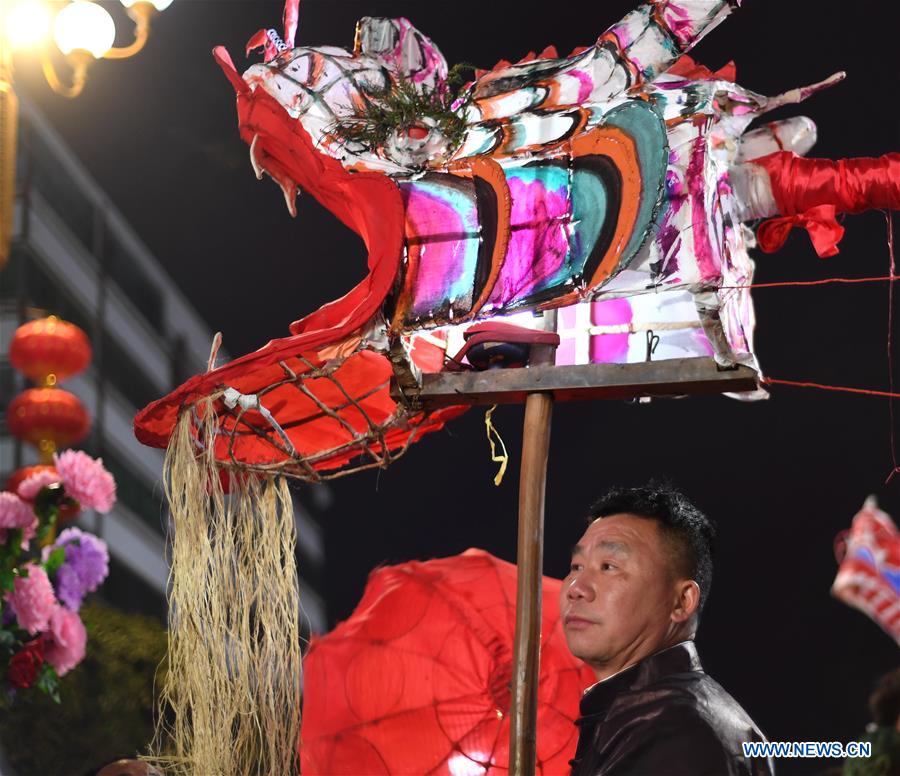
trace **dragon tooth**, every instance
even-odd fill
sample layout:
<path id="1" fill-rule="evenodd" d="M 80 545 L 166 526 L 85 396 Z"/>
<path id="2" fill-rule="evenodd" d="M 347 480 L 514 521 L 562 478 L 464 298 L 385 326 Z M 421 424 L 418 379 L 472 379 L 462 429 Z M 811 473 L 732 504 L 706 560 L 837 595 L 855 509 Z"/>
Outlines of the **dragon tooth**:
<path id="1" fill-rule="evenodd" d="M 258 180 L 262 180 L 264 172 L 264 170 L 256 158 L 256 149 L 258 138 L 258 134 L 254 135 L 254 136 L 250 146 L 250 160 L 255 173 Z"/>
<path id="2" fill-rule="evenodd" d="M 296 217 L 297 213 L 296 206 L 296 201 L 297 187 L 290 180 L 289 182 L 279 181 L 279 184 L 283 192 L 288 211 L 292 217 Z"/>

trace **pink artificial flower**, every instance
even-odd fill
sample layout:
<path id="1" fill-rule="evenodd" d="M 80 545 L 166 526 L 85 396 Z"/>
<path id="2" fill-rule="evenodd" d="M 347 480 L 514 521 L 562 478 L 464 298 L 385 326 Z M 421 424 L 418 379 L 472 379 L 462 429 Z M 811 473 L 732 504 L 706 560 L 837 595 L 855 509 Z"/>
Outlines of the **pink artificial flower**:
<path id="1" fill-rule="evenodd" d="M 0 544 L 6 544 L 9 529 L 21 528 L 23 532 L 23 549 L 27 549 L 28 541 L 35 536 L 37 525 L 37 518 L 30 504 L 11 492 L 3 491 L 0 495 Z"/>
<path id="2" fill-rule="evenodd" d="M 80 663 L 85 656 L 87 636 L 84 625 L 77 614 L 61 606 L 56 606 L 50 618 L 50 631 L 45 637 L 45 659 L 56 671 L 59 676 L 63 676 Z"/>
<path id="3" fill-rule="evenodd" d="M 58 606 L 51 583 L 44 569 L 36 564 L 29 564 L 25 567 L 29 573 L 27 577 L 17 576 L 14 581 L 14 590 L 5 594 L 5 600 L 9 602 L 20 626 L 33 635 L 47 630 L 51 615 Z"/>
<path id="4" fill-rule="evenodd" d="M 31 523 L 23 528 L 21 547 L 21 549 L 27 551 L 29 543 L 36 536 L 38 524 L 38 520 L 36 516 Z"/>
<path id="5" fill-rule="evenodd" d="M 42 470 L 31 475 L 22 481 L 18 488 L 18 496 L 26 501 L 33 502 L 39 493 L 45 486 L 61 482 L 61 478 L 58 473 L 52 471 Z"/>
<path id="6" fill-rule="evenodd" d="M 80 503 L 82 507 L 94 509 L 101 513 L 108 513 L 116 501 L 116 487 L 114 478 L 104 467 L 101 459 L 94 459 L 82 451 L 67 450 L 60 454 L 54 454 L 54 464 L 62 481 L 67 495 Z"/>
<path id="7" fill-rule="evenodd" d="M 4 490 L 0 495 L 0 527 L 5 529 L 24 528 L 31 524 L 35 519 L 32 506 L 15 494 Z"/>

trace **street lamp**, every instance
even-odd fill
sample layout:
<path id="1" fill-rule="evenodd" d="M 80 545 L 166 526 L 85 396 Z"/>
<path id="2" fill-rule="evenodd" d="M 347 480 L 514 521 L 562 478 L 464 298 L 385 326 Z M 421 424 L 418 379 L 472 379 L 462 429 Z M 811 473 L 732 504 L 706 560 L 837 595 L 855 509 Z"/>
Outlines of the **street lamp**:
<path id="1" fill-rule="evenodd" d="M 120 0 L 134 24 L 134 41 L 125 46 L 115 47 L 116 26 L 112 16 L 103 6 L 91 0 L 0 0 L 0 269 L 5 265 L 9 254 L 15 196 L 15 162 L 17 135 L 18 102 L 13 86 L 13 52 L 35 50 L 39 52 L 44 75 L 52 90 L 65 97 L 74 98 L 80 94 L 85 86 L 88 67 L 97 59 L 122 59 L 130 57 L 142 50 L 148 39 L 152 18 L 171 4 L 173 0 Z M 62 81 L 51 58 L 52 46 L 49 42 L 51 30 L 56 47 L 65 58 L 72 70 L 69 85 Z"/>

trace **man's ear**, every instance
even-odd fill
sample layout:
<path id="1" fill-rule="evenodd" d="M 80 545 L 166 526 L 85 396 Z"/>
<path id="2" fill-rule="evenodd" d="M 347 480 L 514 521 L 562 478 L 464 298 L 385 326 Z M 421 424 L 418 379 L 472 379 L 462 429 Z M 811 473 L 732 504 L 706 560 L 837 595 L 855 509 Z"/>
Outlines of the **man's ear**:
<path id="1" fill-rule="evenodd" d="M 686 622 L 696 613 L 699 606 L 700 598 L 700 592 L 698 584 L 693 580 L 681 580 L 676 583 L 675 591 L 676 596 L 671 616 L 672 621 L 677 623 Z"/>

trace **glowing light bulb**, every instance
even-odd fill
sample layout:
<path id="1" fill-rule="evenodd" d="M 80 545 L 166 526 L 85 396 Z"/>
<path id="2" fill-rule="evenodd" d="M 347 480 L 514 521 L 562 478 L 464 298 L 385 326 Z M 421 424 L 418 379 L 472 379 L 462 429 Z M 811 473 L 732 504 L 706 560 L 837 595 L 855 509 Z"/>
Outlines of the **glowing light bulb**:
<path id="1" fill-rule="evenodd" d="M 5 33 L 10 45 L 14 49 L 24 48 L 38 44 L 47 36 L 50 30 L 51 22 L 50 13 L 44 4 L 38 0 L 25 0 L 14 4 L 6 14 L 5 23 Z"/>
<path id="2" fill-rule="evenodd" d="M 76 50 L 82 50 L 90 53 L 96 58 L 101 58 L 113 45 L 115 37 L 115 24 L 110 14 L 101 6 L 87 0 L 74 0 L 57 14 L 54 26 L 54 37 L 57 45 L 65 56 Z"/>
<path id="3" fill-rule="evenodd" d="M 453 776 L 483 776 L 486 772 L 486 768 L 479 763 L 458 751 L 450 757 L 447 764 L 450 772 Z M 486 761 L 489 759 L 489 755 L 479 752 L 474 752 L 472 756 L 482 758 Z"/>
<path id="4" fill-rule="evenodd" d="M 147 2 L 151 5 L 158 11 L 164 11 L 174 0 L 121 0 L 123 7 L 129 8 L 140 2 Z"/>

